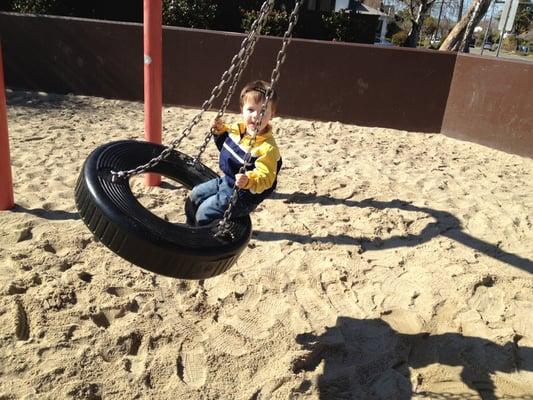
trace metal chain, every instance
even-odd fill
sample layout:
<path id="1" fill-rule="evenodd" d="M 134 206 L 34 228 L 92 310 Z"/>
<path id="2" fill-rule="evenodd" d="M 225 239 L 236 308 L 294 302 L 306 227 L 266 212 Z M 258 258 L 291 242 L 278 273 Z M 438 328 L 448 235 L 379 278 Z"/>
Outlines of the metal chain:
<path id="1" fill-rule="evenodd" d="M 272 10 L 274 3 L 268 3 L 272 7 L 266 12 L 262 13 L 253 23 L 251 29 L 251 33 L 252 37 L 245 51 L 245 54 L 242 61 L 238 66 L 238 70 L 234 75 L 230 86 L 215 119 L 219 119 L 224 115 L 232 97 L 236 87 L 252 53 L 254 52 L 255 46 L 259 38 L 259 34 L 254 34 L 254 32 L 260 33 L 267 21 L 267 17 Z M 208 145 L 214 133 L 214 129 L 210 128 L 206 134 L 203 142 L 199 149 L 198 153 L 194 160 L 194 164 L 200 162 L 201 157 Z M 253 25 L 257 25 L 255 29 Z"/>
<path id="2" fill-rule="evenodd" d="M 251 43 L 255 46 L 255 42 L 268 16 L 273 8 L 274 0 L 265 0 L 260 9 L 258 18 L 253 23 L 249 34 L 242 40 L 239 52 L 232 58 L 230 68 L 223 72 L 219 83 L 212 89 L 210 97 L 202 105 L 200 110 L 183 130 L 180 136 L 173 140 L 170 145 L 163 150 L 160 155 L 150 160 L 145 164 L 139 166 L 133 169 L 122 171 L 111 171 L 113 181 L 120 179 L 125 179 L 133 175 L 145 172 L 147 170 L 152 168 L 157 165 L 164 159 L 169 156 L 174 149 L 180 145 L 183 140 L 190 134 L 192 130 L 200 121 L 204 113 L 211 108 L 215 99 L 219 97 L 224 87 L 233 76 L 235 72 L 245 68 L 244 61 L 248 62 Z"/>
<path id="3" fill-rule="evenodd" d="M 289 19 L 289 24 L 283 38 L 282 46 L 277 56 L 276 65 L 272 72 L 271 76 L 270 87 L 266 94 L 262 105 L 258 122 L 256 126 L 260 126 L 269 103 L 272 97 L 274 88 L 280 76 L 280 70 L 282 65 L 285 60 L 286 56 L 287 47 L 291 39 L 293 29 L 298 20 L 299 10 L 305 0 L 297 0 Z M 218 229 L 215 235 L 216 237 L 231 235 L 229 220 L 231 217 L 231 212 L 237 201 L 239 188 L 235 185 L 229 202 L 228 207 L 225 211 L 222 219 L 219 223 Z M 253 132 L 252 136 L 249 143 L 249 149 L 244 158 L 244 162 L 239 171 L 239 174 L 244 174 L 246 171 L 246 166 L 250 164 L 251 153 L 256 140 L 257 132 Z"/>

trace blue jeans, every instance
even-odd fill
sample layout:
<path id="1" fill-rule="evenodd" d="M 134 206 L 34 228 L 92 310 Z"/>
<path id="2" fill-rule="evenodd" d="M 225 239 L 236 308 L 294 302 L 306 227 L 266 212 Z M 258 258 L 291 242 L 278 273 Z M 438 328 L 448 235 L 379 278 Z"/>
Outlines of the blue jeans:
<path id="1" fill-rule="evenodd" d="M 224 214 L 228 207 L 230 199 L 234 189 L 229 185 L 224 177 L 220 177 L 208 181 L 194 187 L 189 196 L 192 203 L 196 211 L 194 216 L 198 225 L 205 225 L 217 219 L 222 219 Z M 231 213 L 231 218 L 236 218 L 248 215 L 257 208 L 257 204 L 244 204 L 238 200 L 232 208 Z M 190 221 L 190 215 L 188 223 L 194 223 L 194 221 Z"/>

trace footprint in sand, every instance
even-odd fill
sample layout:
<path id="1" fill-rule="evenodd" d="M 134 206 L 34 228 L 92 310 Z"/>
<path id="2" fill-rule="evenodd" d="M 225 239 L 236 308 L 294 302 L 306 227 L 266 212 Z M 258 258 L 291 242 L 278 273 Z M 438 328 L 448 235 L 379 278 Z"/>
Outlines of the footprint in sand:
<path id="1" fill-rule="evenodd" d="M 363 309 L 358 304 L 358 300 L 356 294 L 350 289 L 341 284 L 330 284 L 325 287 L 325 292 L 330 302 L 337 311 L 339 313 L 346 316 L 357 317 L 363 317 L 364 313 Z"/>
<path id="2" fill-rule="evenodd" d="M 243 336 L 253 339 L 263 339 L 268 338 L 271 334 L 271 328 L 275 325 L 276 319 L 270 315 L 264 315 L 256 310 L 250 311 L 243 311 L 225 318 L 221 317 L 219 321 L 232 327 Z"/>
<path id="3" fill-rule="evenodd" d="M 424 322 L 422 318 L 417 314 L 413 312 L 407 310 L 399 309 L 388 311 L 381 316 L 382 320 L 386 322 L 397 332 L 405 334 L 416 334 L 420 333 L 424 331 Z"/>
<path id="4" fill-rule="evenodd" d="M 230 326 L 225 326 L 220 324 L 215 324 L 207 333 L 208 339 L 204 342 L 213 350 L 218 353 L 228 354 L 235 357 L 241 356 L 250 352 L 246 339 L 240 335 L 237 331 Z"/>
<path id="5" fill-rule="evenodd" d="M 324 293 L 335 310 L 345 316 L 362 317 L 364 312 L 360 305 L 358 303 L 359 301 L 356 294 L 346 283 L 346 277 L 347 273 L 344 269 L 340 270 L 334 269 L 330 269 L 321 273 L 320 278 L 320 284 Z"/>
<path id="6" fill-rule="evenodd" d="M 220 301 L 225 299 L 231 294 L 235 292 L 235 286 L 231 277 L 229 274 L 224 274 L 211 280 L 207 280 L 204 284 L 204 286 L 207 292 L 207 300 L 208 304 L 215 304 Z"/>
<path id="7" fill-rule="evenodd" d="M 183 345 L 177 359 L 177 373 L 179 378 L 187 385 L 194 388 L 200 388 L 205 384 L 207 377 L 207 367 L 205 351 L 203 345 L 200 343 L 187 343 L 186 341 Z"/>
<path id="8" fill-rule="evenodd" d="M 15 333 L 18 339 L 24 341 L 29 339 L 30 333 L 30 327 L 28 317 L 25 309 L 21 301 L 16 301 L 14 308 L 14 319 Z"/>
<path id="9" fill-rule="evenodd" d="M 337 312 L 332 309 L 326 299 L 321 299 L 321 295 L 317 291 L 310 288 L 302 288 L 294 292 L 298 303 L 303 309 L 305 314 L 305 318 L 309 323 L 313 329 L 321 329 L 325 326 L 331 325 L 336 320 Z"/>

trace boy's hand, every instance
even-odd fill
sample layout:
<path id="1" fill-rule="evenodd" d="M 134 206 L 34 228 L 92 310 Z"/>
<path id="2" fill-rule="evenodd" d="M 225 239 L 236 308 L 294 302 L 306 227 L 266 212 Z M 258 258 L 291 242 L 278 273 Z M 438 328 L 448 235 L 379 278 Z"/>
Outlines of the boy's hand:
<path id="1" fill-rule="evenodd" d="M 224 129 L 224 121 L 220 118 L 215 118 L 215 119 L 212 125 L 212 129 L 213 129 L 217 132 L 222 132 Z"/>
<path id="2" fill-rule="evenodd" d="M 241 189 L 245 187 L 247 184 L 249 180 L 249 178 L 244 174 L 236 174 L 235 179 L 236 177 L 236 179 L 235 183 L 237 187 Z"/>

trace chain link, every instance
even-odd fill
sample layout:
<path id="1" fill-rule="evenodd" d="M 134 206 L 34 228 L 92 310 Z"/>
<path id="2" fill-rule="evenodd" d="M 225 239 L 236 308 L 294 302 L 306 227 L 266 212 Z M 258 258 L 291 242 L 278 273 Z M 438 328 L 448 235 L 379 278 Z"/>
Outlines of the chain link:
<path id="1" fill-rule="evenodd" d="M 232 81 L 216 117 L 219 118 L 223 116 L 234 92 L 236 86 L 253 52 L 260 33 L 266 23 L 268 16 L 274 7 L 274 0 L 265 0 L 261 7 L 258 17 L 254 21 L 248 34 L 243 40 L 239 51 L 232 59 L 229 69 L 223 72 L 219 82 L 212 90 L 210 96 L 202 105 L 200 110 L 183 130 L 180 136 L 173 140 L 157 157 L 153 158 L 146 163 L 133 169 L 122 171 L 111 171 L 113 181 L 126 178 L 146 171 L 154 167 L 171 154 L 191 132 L 194 127 L 201 121 L 203 114 L 211 108 L 213 103 L 220 95 L 223 89 L 230 80 Z M 286 57 L 287 46 L 290 42 L 293 29 L 297 22 L 299 12 L 304 0 L 297 0 L 289 19 L 288 27 L 283 37 L 282 47 L 278 53 L 275 66 L 271 75 L 270 88 L 267 92 L 262 106 L 257 126 L 260 126 L 273 93 L 274 88 L 280 76 L 280 69 Z M 238 189 L 235 185 L 228 206 L 214 236 L 233 236 L 229 230 L 231 213 L 238 197 Z M 250 165 L 251 153 L 256 140 L 257 132 L 253 132 L 249 145 L 249 150 L 245 156 L 243 165 L 240 169 L 239 174 L 245 173 L 247 165 Z M 206 135 L 197 155 L 192 163 L 196 164 L 205 150 L 213 134 L 212 128 Z"/>
<path id="2" fill-rule="evenodd" d="M 273 7 L 273 3 L 270 4 L 264 3 L 265 7 L 270 5 L 270 9 L 262 13 L 260 12 L 261 15 L 256 19 L 252 25 L 250 34 L 252 37 L 245 50 L 245 53 L 242 61 L 239 65 L 237 71 L 234 75 L 230 86 L 219 110 L 215 118 L 217 119 L 221 118 L 224 114 L 242 74 L 248 63 L 250 57 L 254 50 L 256 44 L 259 38 L 259 34 L 267 21 L 267 18 Z M 199 149 L 198 153 L 194 160 L 194 164 L 200 162 L 201 157 L 208 145 L 214 133 L 212 127 L 206 134 L 203 142 Z"/>
<path id="3" fill-rule="evenodd" d="M 286 57 L 286 51 L 291 39 L 293 29 L 297 22 L 300 8 L 305 0 L 297 0 L 289 19 L 288 27 L 284 35 L 282 46 L 277 55 L 276 65 L 271 74 L 270 88 L 267 92 L 261 108 L 259 120 L 256 126 L 261 126 L 261 123 L 273 94 L 274 88 L 280 76 L 280 69 Z M 235 184 L 228 206 L 223 215 L 223 217 L 219 223 L 218 229 L 214 236 L 218 237 L 231 236 L 229 220 L 230 220 L 232 210 L 236 203 L 238 198 L 238 188 Z M 257 132 L 253 132 L 249 145 L 249 149 L 245 156 L 243 164 L 238 173 L 243 175 L 246 171 L 246 166 L 249 165 L 252 155 L 251 153 L 256 140 Z"/>
<path id="4" fill-rule="evenodd" d="M 180 136 L 173 140 L 170 145 L 163 150 L 160 155 L 148 161 L 146 164 L 140 165 L 133 169 L 122 171 L 111 171 L 113 181 L 120 179 L 125 179 L 129 177 L 146 171 L 156 166 L 164 159 L 169 156 L 174 149 L 179 146 L 184 139 L 190 134 L 192 130 L 201 120 L 204 113 L 211 108 L 214 101 L 221 93 L 223 88 L 234 75 L 236 71 L 242 73 L 248 60 L 260 32 L 266 22 L 268 16 L 272 10 L 274 5 L 274 0 L 265 0 L 260 9 L 258 17 L 254 22 L 248 35 L 242 40 L 239 52 L 232 58 L 230 68 L 223 72 L 220 81 L 212 90 L 209 99 L 203 102 L 200 110 L 183 130 Z M 203 147 L 205 151 L 206 142 Z M 212 132 L 210 132 L 209 137 L 210 138 Z"/>

